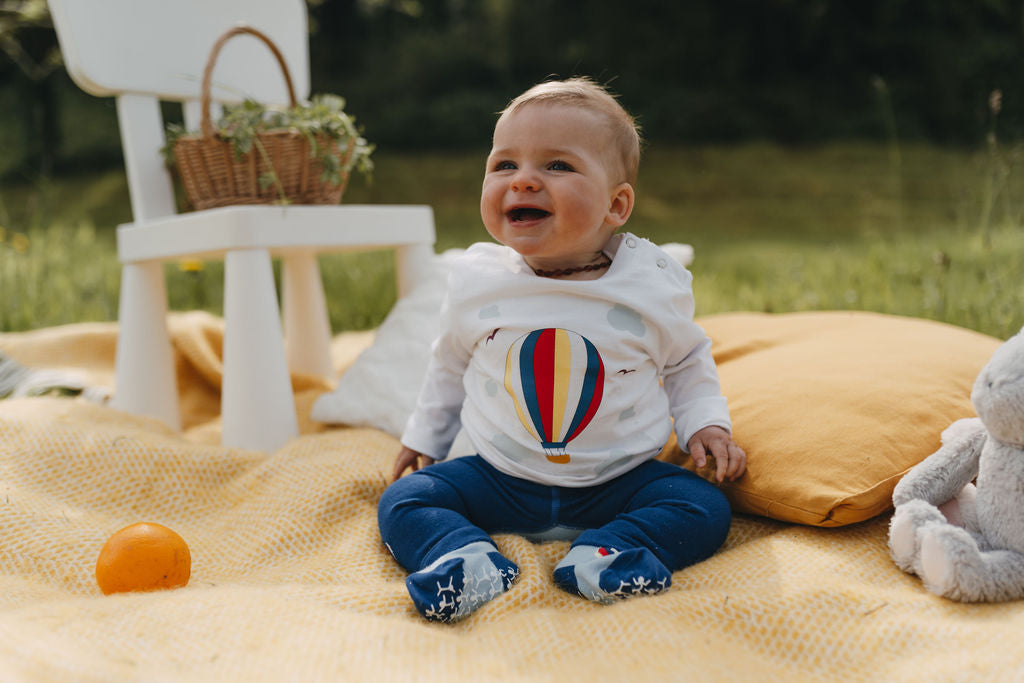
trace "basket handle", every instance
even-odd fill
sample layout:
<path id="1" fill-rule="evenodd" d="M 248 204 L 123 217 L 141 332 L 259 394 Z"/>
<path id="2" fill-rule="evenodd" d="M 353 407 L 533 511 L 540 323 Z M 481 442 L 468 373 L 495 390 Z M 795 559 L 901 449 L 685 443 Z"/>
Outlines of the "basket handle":
<path id="1" fill-rule="evenodd" d="M 287 86 L 290 102 L 293 107 L 297 105 L 297 101 L 292 80 L 285 60 L 281 52 L 267 35 L 249 26 L 239 25 L 230 29 L 220 36 L 213 46 L 204 69 L 201 92 L 201 132 L 204 137 L 209 137 L 213 135 L 213 125 L 210 118 L 211 86 L 213 72 L 216 60 L 224 44 L 234 36 L 245 34 L 254 36 L 261 40 L 271 51 L 279 63 Z"/>

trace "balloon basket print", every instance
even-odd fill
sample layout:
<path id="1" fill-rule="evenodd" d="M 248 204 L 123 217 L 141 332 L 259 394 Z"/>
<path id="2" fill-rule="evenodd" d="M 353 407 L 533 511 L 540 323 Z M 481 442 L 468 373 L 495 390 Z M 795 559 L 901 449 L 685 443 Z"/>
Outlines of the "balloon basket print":
<path id="1" fill-rule="evenodd" d="M 520 422 L 544 450 L 548 461 L 565 465 L 571 461 L 566 446 L 583 431 L 594 417 L 602 400 L 605 374 L 603 361 L 594 344 L 576 332 L 559 328 L 546 328 L 533 331 L 517 339 L 510 348 L 506 358 L 505 387 L 512 399 Z"/>

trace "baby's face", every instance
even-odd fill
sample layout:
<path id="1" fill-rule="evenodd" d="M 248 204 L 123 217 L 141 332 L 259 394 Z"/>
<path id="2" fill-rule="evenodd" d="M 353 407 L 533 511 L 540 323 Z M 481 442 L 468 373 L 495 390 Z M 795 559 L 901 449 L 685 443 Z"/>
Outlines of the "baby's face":
<path id="1" fill-rule="evenodd" d="M 633 202 L 633 188 L 612 175 L 617 172 L 610 162 L 610 135 L 601 115 L 582 108 L 561 104 L 542 103 L 529 105 L 500 119 L 495 129 L 492 151 L 488 157 L 481 197 L 481 215 L 486 228 L 494 239 L 517 250 L 534 269 L 564 268 L 590 263 L 615 231 L 628 218 Z"/>

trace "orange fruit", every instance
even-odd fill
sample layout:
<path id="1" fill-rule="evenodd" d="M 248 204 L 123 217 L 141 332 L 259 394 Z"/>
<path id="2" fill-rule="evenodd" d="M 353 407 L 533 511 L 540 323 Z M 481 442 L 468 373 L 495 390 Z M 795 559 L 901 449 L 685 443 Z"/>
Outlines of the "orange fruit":
<path id="1" fill-rule="evenodd" d="M 174 588 L 185 586 L 190 578 L 191 558 L 189 549 L 183 538 L 172 530 L 160 524 L 143 522 L 130 525 L 114 533 L 106 542 L 100 552 L 95 569 L 97 583 L 104 594 Z"/>

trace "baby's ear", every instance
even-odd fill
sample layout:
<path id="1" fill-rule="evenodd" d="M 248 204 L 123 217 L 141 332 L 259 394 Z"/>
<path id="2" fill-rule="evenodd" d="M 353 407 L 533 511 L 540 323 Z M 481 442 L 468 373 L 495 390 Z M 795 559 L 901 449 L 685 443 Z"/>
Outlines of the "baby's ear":
<path id="1" fill-rule="evenodd" d="M 612 225 L 616 227 L 620 227 L 626 223 L 630 216 L 634 206 L 635 194 L 632 185 L 628 183 L 622 183 L 614 189 L 610 198 L 610 204 L 605 220 L 608 225 Z"/>

